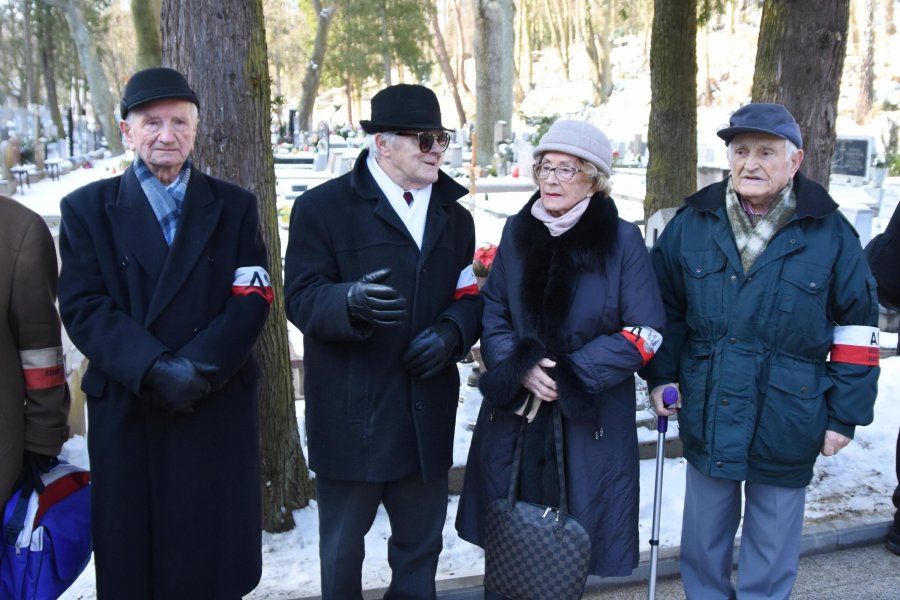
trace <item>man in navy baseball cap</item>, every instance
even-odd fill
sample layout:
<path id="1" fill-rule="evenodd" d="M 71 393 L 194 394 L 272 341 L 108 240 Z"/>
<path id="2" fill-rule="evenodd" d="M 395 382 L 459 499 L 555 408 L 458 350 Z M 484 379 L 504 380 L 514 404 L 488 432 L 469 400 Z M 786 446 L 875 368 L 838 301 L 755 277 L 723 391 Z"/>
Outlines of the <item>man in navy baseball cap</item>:
<path id="1" fill-rule="evenodd" d="M 655 243 L 651 256 L 663 297 L 674 299 L 666 305 L 667 337 L 641 376 L 648 380 L 656 413 L 667 417 L 679 411 L 679 429 L 687 464 L 680 560 L 681 576 L 687 598 L 789 599 L 797 575 L 807 487 L 819 453 L 828 460 L 850 443 L 856 428 L 872 422 L 878 375 L 878 306 L 872 293 L 871 276 L 857 235 L 824 188 L 797 171 L 803 161 L 802 138 L 797 121 L 783 105 L 754 102 L 738 109 L 718 135 L 726 142 L 730 176 L 689 196 Z M 662 405 L 662 391 L 676 383 L 682 400 L 673 410 Z M 738 527 L 742 527 L 736 583 L 731 583 L 734 545 Z"/>

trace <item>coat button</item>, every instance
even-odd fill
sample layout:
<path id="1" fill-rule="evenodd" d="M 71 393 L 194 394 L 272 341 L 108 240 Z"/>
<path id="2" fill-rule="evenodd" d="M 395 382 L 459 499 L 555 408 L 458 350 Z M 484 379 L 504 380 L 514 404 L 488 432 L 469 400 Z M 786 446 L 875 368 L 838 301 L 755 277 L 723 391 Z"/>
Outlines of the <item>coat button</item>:
<path id="1" fill-rule="evenodd" d="M 800 392 L 805 395 L 805 393 L 806 395 L 808 390 L 807 386 L 803 386 L 800 388 Z"/>
<path id="2" fill-rule="evenodd" d="M 127 256 L 123 256 L 121 263 L 123 267 L 128 267 L 129 265 L 129 260 Z"/>
<path id="3" fill-rule="evenodd" d="M 722 461 L 717 461 L 715 464 L 716 468 L 722 468 L 724 465 Z"/>
<path id="4" fill-rule="evenodd" d="M 818 285 L 814 282 L 810 282 L 809 287 L 813 289 L 815 289 L 817 286 Z"/>
<path id="5" fill-rule="evenodd" d="M 752 281 L 752 276 L 748 276 L 747 279 L 748 282 Z"/>
<path id="6" fill-rule="evenodd" d="M 728 406 L 729 404 L 729 400 L 727 399 L 723 399 L 721 403 L 724 406 Z"/>
<path id="7" fill-rule="evenodd" d="M 697 267 L 695 270 L 696 273 L 702 273 L 702 269 L 701 267 Z"/>
<path id="8" fill-rule="evenodd" d="M 734 274 L 732 274 L 730 278 L 733 282 L 734 281 L 737 279 L 737 276 Z"/>
<path id="9" fill-rule="evenodd" d="M 736 344 L 737 343 L 737 339 L 735 338 L 730 338 L 729 342 L 732 344 Z"/>
<path id="10" fill-rule="evenodd" d="M 415 404 L 416 411 L 417 410 L 422 410 L 424 405 L 422 401 L 417 401 Z"/>
<path id="11" fill-rule="evenodd" d="M 208 261 L 211 265 L 212 264 L 215 262 L 215 258 L 212 256 L 208 256 Z"/>

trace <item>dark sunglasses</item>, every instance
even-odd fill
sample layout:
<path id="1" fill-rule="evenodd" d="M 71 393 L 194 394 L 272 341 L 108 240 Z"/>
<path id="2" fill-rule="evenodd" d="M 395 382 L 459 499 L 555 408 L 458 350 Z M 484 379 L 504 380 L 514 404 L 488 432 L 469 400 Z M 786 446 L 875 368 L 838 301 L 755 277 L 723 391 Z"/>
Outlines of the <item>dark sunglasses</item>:
<path id="1" fill-rule="evenodd" d="M 446 150 L 449 145 L 451 138 L 450 134 L 446 131 L 442 131 L 436 134 L 426 131 L 419 132 L 396 132 L 396 135 L 410 137 L 417 137 L 420 151 L 427 154 L 436 140 L 442 151 Z"/>

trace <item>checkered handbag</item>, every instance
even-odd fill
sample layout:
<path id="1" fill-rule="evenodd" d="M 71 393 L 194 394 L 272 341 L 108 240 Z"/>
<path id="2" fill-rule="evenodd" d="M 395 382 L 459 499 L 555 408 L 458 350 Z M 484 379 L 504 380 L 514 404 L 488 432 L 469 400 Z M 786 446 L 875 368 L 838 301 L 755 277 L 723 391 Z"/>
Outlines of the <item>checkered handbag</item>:
<path id="1" fill-rule="evenodd" d="M 560 489 L 560 509 L 516 500 L 523 443 L 525 416 L 518 434 L 507 497 L 495 500 L 488 506 L 485 527 L 485 569 L 484 586 L 486 590 L 517 600 L 576 600 L 581 598 L 587 577 L 591 553 L 591 539 L 585 527 L 567 512 L 568 506 L 564 470 L 561 418 L 558 405 L 553 402 L 555 440 Z"/>

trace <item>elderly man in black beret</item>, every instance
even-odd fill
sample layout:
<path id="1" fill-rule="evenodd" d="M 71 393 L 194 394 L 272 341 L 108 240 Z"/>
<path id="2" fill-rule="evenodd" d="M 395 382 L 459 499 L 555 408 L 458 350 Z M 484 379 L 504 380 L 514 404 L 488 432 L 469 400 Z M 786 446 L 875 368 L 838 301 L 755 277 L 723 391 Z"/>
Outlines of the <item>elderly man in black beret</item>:
<path id="1" fill-rule="evenodd" d="M 855 427 L 871 423 L 879 373 L 878 316 L 874 282 L 857 235 L 824 188 L 798 172 L 803 158 L 801 131 L 793 116 L 780 104 L 752 103 L 738 109 L 718 135 L 726 142 L 731 176 L 692 195 L 665 228 L 651 255 L 666 307 L 667 325 L 664 343 L 645 371 L 657 413 L 670 416 L 661 399 L 665 387 L 680 386 L 679 432 L 688 464 L 681 546 L 681 574 L 687 599 L 789 599 L 797 573 L 805 500 L 817 455 L 834 456 L 853 439 Z M 736 588 L 731 581 L 734 539 L 743 516 Z"/>
<path id="2" fill-rule="evenodd" d="M 294 202 L 285 265 L 285 283 L 287 316 L 304 334 L 306 420 L 310 467 L 316 474 L 323 600 L 361 598 L 361 568 L 364 557 L 364 539 L 380 503 L 384 505 L 392 524 L 387 553 L 393 579 L 385 598 L 435 598 L 434 580 L 445 520 L 459 382 L 456 365 L 478 337 L 482 303 L 471 267 L 475 244 L 473 216 L 457 202 L 467 191 L 440 170 L 449 139 L 435 94 L 424 86 L 399 84 L 380 91 L 372 99 L 372 119 L 360 122 L 368 137 L 352 171 L 307 192 Z"/>
<path id="3" fill-rule="evenodd" d="M 94 551 L 99 599 L 239 599 L 257 585 L 261 572 L 261 516 L 257 373 L 251 351 L 267 317 L 272 297 L 267 271 L 268 253 L 259 232 L 256 199 L 249 191 L 195 170 L 189 158 L 197 132 L 199 99 L 179 72 L 166 68 L 152 68 L 135 73 L 127 83 L 121 105 L 121 130 L 135 154 L 134 163 L 121 175 L 84 186 L 63 199 L 60 235 L 61 271 L 58 295 L 61 315 L 71 339 L 90 362 L 81 384 L 88 401 L 88 444 L 92 473 Z"/>

